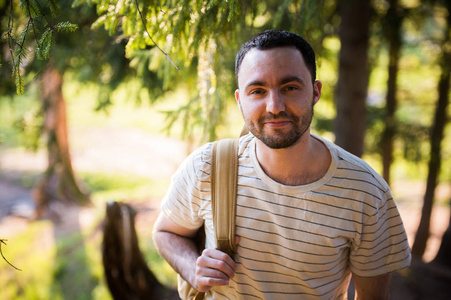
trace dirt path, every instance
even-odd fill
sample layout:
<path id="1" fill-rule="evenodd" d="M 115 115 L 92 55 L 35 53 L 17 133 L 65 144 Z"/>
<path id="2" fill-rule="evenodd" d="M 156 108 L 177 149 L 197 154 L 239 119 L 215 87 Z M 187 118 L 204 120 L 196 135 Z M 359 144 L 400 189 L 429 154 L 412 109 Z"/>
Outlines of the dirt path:
<path id="1" fill-rule="evenodd" d="M 151 135 L 141 130 L 132 128 L 117 128 L 90 129 L 89 128 L 73 130 L 69 133 L 73 141 L 71 151 L 73 167 L 76 172 L 99 172 L 137 175 L 153 179 L 170 178 L 186 155 L 186 145 L 177 139 Z M 31 196 L 31 190 L 22 187 L 22 181 L 31 180 L 45 170 L 46 162 L 46 156 L 44 152 L 33 153 L 25 150 L 18 149 L 10 150 L 0 149 L 0 232 L 3 238 L 7 238 L 19 232 L 24 228 L 25 220 L 32 216 L 34 206 Z M 85 216 L 90 210 L 84 210 Z"/>

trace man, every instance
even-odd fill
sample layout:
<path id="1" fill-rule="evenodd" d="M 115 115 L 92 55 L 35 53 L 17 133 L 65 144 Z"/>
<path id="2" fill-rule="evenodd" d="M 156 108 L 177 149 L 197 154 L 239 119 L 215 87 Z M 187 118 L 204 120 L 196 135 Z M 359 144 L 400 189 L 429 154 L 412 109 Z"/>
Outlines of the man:
<path id="1" fill-rule="evenodd" d="M 236 59 L 236 73 L 238 84 L 235 96 L 250 134 L 240 138 L 236 225 L 238 249 L 233 259 L 215 249 L 210 200 L 211 143 L 195 151 L 185 161 L 174 176 L 169 190 L 163 201 L 161 213 L 154 227 L 154 240 L 161 254 L 183 278 L 200 291 L 207 291 L 206 297 L 214 299 L 346 299 L 349 282 L 352 275 L 358 299 L 388 299 L 391 272 L 410 266 L 410 251 L 403 225 L 387 184 L 363 161 L 331 143 L 311 134 L 310 129 L 314 105 L 320 100 L 322 85 L 316 78 L 315 55 L 309 44 L 299 36 L 286 31 L 270 30 L 253 37 L 243 45 Z M 204 222 L 206 226 L 206 248 L 200 256 L 192 239 Z"/>

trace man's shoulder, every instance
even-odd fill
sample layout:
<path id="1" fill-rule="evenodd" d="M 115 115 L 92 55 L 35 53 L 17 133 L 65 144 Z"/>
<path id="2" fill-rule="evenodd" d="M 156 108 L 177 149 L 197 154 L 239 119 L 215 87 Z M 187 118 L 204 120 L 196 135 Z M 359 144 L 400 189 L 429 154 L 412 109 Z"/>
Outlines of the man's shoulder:
<path id="1" fill-rule="evenodd" d="M 201 165 L 205 164 L 210 165 L 212 157 L 212 151 L 214 142 L 208 142 L 197 148 L 191 152 L 185 160 L 186 161 L 195 161 Z M 239 140 L 239 146 L 238 155 L 241 155 L 248 150 L 250 142 L 255 138 L 252 134 L 247 134 L 240 137 Z"/>
<path id="2" fill-rule="evenodd" d="M 184 160 L 180 165 L 177 171 L 174 175 L 177 176 L 187 177 L 186 176 L 192 177 L 193 176 L 200 180 L 206 180 L 210 173 L 211 167 L 212 145 L 213 143 L 209 142 L 193 150 Z"/>
<path id="3" fill-rule="evenodd" d="M 255 138 L 255 136 L 250 133 L 244 135 L 239 138 L 239 146 L 238 155 L 240 156 L 247 152 L 250 148 L 251 144 Z"/>
<path id="4" fill-rule="evenodd" d="M 214 142 L 208 142 L 197 148 L 190 153 L 179 168 L 184 169 L 188 169 L 196 174 L 205 180 L 206 175 L 208 178 L 211 168 L 213 145 Z M 254 138 L 253 134 L 248 134 L 239 138 L 239 143 L 238 156 L 249 155 L 245 153 L 247 153 L 251 142 Z"/>
<path id="5" fill-rule="evenodd" d="M 337 145 L 333 143 L 322 138 L 319 138 L 324 142 L 331 152 L 334 152 L 338 161 L 338 165 L 337 169 L 344 173 L 349 173 L 353 172 L 359 174 L 362 178 L 366 178 L 376 184 L 385 191 L 389 189 L 387 184 L 383 178 L 365 161 L 361 158 L 351 153 Z"/>

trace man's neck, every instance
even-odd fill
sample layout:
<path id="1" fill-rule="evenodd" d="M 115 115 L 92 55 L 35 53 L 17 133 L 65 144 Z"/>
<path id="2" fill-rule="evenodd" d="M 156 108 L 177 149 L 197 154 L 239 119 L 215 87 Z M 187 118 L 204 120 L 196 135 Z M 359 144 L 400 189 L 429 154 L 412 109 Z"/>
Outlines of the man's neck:
<path id="1" fill-rule="evenodd" d="M 326 174 L 331 162 L 331 156 L 329 150 L 322 142 L 311 136 L 309 132 L 306 132 L 297 143 L 290 147 L 281 149 L 272 149 L 268 147 L 259 140 L 256 140 L 256 152 L 257 158 L 262 168 L 267 175 L 274 180 L 282 184 L 294 186 L 308 184 L 316 181 L 320 179 Z"/>

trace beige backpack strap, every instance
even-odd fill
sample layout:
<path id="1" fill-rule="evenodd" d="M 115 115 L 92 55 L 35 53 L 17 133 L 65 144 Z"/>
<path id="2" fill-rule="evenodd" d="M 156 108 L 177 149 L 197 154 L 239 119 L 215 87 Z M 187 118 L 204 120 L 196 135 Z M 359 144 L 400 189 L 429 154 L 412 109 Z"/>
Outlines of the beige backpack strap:
<path id="1" fill-rule="evenodd" d="M 203 300 L 205 296 L 205 292 L 200 292 L 198 291 L 192 300 Z"/>
<path id="2" fill-rule="evenodd" d="M 237 190 L 238 160 L 238 139 L 225 139 L 213 143 L 212 162 L 212 176 L 211 180 L 212 196 L 212 207 L 217 249 L 223 251 L 233 258 L 233 252 L 236 252 L 235 235 L 236 202 Z"/>
<path id="3" fill-rule="evenodd" d="M 213 214 L 213 220 L 215 231 L 217 249 L 223 251 L 233 258 L 233 252 L 236 252 L 235 235 L 236 200 L 237 188 L 238 162 L 238 139 L 224 139 L 213 143 L 211 167 L 211 203 Z M 204 300 L 205 293 L 197 291 L 191 300 Z"/>

